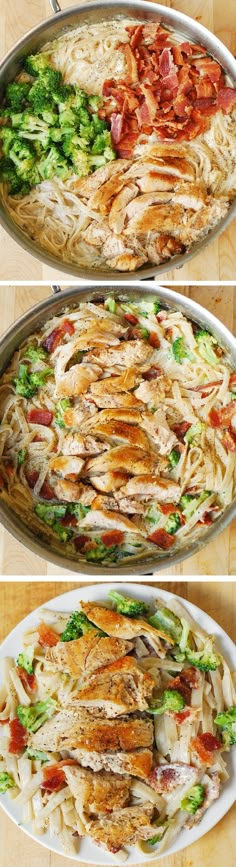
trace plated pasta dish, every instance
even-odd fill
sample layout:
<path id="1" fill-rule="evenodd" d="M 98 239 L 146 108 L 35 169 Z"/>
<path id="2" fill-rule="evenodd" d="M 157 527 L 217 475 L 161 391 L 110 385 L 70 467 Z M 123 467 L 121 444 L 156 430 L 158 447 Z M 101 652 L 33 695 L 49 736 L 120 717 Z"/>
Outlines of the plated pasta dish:
<path id="1" fill-rule="evenodd" d="M 46 44 L 38 54 L 27 57 L 15 81 L 7 85 L 0 116 L 0 175 L 2 200 L 13 221 L 40 247 L 64 262 L 85 267 L 122 272 L 136 271 L 146 264 L 156 266 L 186 252 L 223 220 L 235 195 L 236 183 L 235 89 L 219 63 L 209 54 L 204 46 L 186 41 L 181 33 L 156 23 L 116 18 L 95 24 L 81 26 Z"/>
<path id="2" fill-rule="evenodd" d="M 71 558 L 109 566 L 178 551 L 200 539 L 222 514 L 235 496 L 236 414 L 236 374 L 215 337 L 177 310 L 172 310 L 156 299 L 118 300 L 109 295 L 104 301 L 84 301 L 64 309 L 31 335 L 17 350 L 0 381 L 0 497 L 37 536 Z"/>
<path id="3" fill-rule="evenodd" d="M 75 858 L 85 837 L 115 857 L 116 862 L 125 861 L 132 853 L 131 847 L 136 846 L 137 855 L 156 856 L 167 850 L 183 829 L 193 830 L 220 794 L 228 778 L 227 753 L 236 741 L 236 702 L 235 679 L 213 635 L 208 635 L 174 596 L 167 608 L 162 599 L 143 602 L 110 589 L 106 599 L 99 603 L 81 601 L 71 614 L 42 608 L 37 623 L 23 634 L 21 650 L 15 660 L 9 657 L 3 660 L 3 681 L 0 692 L 0 791 L 13 801 L 22 812 L 21 824 L 42 835 L 49 830 L 51 839 L 57 837 L 65 853 Z"/>

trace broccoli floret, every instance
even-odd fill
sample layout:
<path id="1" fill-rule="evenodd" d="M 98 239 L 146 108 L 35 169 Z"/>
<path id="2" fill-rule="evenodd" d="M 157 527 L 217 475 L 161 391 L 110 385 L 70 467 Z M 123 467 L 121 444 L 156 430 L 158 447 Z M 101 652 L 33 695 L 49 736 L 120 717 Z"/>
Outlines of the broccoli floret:
<path id="1" fill-rule="evenodd" d="M 71 169 L 68 165 L 65 159 L 55 145 L 52 145 L 49 151 L 39 160 L 38 165 L 38 169 L 41 179 L 50 179 L 57 176 L 63 179 L 63 180 L 69 177 L 71 173 Z"/>
<path id="2" fill-rule="evenodd" d="M 39 75 L 48 65 L 50 61 L 49 55 L 43 53 L 39 53 L 35 55 L 30 55 L 25 59 L 24 64 L 26 71 L 31 75 L 35 77 Z"/>
<path id="3" fill-rule="evenodd" d="M 161 512 L 156 505 L 152 505 L 148 510 L 146 516 L 145 514 L 145 519 L 151 524 L 156 526 L 159 522 L 161 517 Z"/>
<path id="4" fill-rule="evenodd" d="M 16 784 L 13 778 L 6 772 L 0 772 L 0 793 L 2 794 L 6 792 L 9 788 L 12 788 L 16 786 Z"/>
<path id="5" fill-rule="evenodd" d="M 12 82 L 7 85 L 6 92 L 6 97 L 7 103 L 10 103 L 11 108 L 14 112 L 21 111 L 24 104 L 28 97 L 31 85 L 27 82 Z"/>
<path id="6" fill-rule="evenodd" d="M 30 345 L 24 353 L 24 358 L 28 358 L 29 360 L 33 362 L 37 362 L 39 360 L 45 360 L 47 357 L 47 352 L 40 346 L 35 347 L 37 346 Z"/>
<path id="7" fill-rule="evenodd" d="M 99 155 L 104 153 L 107 148 L 111 149 L 113 153 L 111 134 L 108 130 L 104 130 L 103 132 L 97 135 L 93 143 L 92 148 L 92 154 Z"/>
<path id="8" fill-rule="evenodd" d="M 86 551 L 85 554 L 87 561 L 92 561 L 99 562 L 105 560 L 110 562 L 114 562 L 118 559 L 119 553 L 119 545 L 114 545 L 109 547 L 105 546 L 99 537 L 95 537 L 93 540 L 95 543 L 94 547 Z"/>
<path id="9" fill-rule="evenodd" d="M 101 105 L 102 105 L 102 99 L 100 96 L 96 95 L 90 95 L 88 98 L 88 105 L 92 112 L 96 113 Z"/>
<path id="10" fill-rule="evenodd" d="M 198 785 L 193 786 L 181 801 L 180 806 L 181 811 L 186 811 L 191 815 L 195 814 L 198 809 L 202 804 L 204 800 L 204 787 L 200 784 L 196 784 Z"/>
<path id="11" fill-rule="evenodd" d="M 208 331 L 204 330 L 200 330 L 195 336 L 195 340 L 196 340 L 199 352 L 203 359 L 209 364 L 214 366 L 219 363 L 219 359 L 216 354 L 214 350 L 215 347 L 218 347 L 217 341 Z"/>
<path id="12" fill-rule="evenodd" d="M 37 79 L 32 86 L 29 92 L 28 99 L 32 107 L 32 110 L 36 115 L 48 110 L 52 106 L 53 102 L 53 98 L 52 94 L 48 90 L 41 79 Z"/>
<path id="13" fill-rule="evenodd" d="M 22 141 L 18 136 L 14 130 L 8 130 L 12 135 L 11 140 L 4 135 L 3 140 L 3 153 L 11 159 L 15 167 L 17 175 L 25 181 L 29 180 L 31 174 L 34 167 L 35 160 L 35 156 L 33 151 L 29 144 Z M 1 136 L 7 132 L 6 128 L 1 131 Z"/>
<path id="14" fill-rule="evenodd" d="M 73 503 L 68 506 L 68 513 L 76 517 L 78 521 L 82 520 L 90 510 L 91 508 L 90 506 L 86 506 L 79 502 L 77 503 Z"/>
<path id="15" fill-rule="evenodd" d="M 225 746 L 235 745 L 236 741 L 236 707 L 232 706 L 225 711 L 218 713 L 214 721 L 216 725 L 222 729 L 222 739 Z"/>
<path id="16" fill-rule="evenodd" d="M 175 513 L 170 514 L 164 528 L 166 532 L 167 532 L 172 535 L 173 535 L 177 532 L 179 528 L 181 523 L 179 514 L 177 512 L 173 512 Z"/>
<path id="17" fill-rule="evenodd" d="M 35 507 L 34 506 L 34 511 L 38 518 L 43 521 L 49 526 L 53 526 L 56 520 L 61 518 L 65 516 L 67 507 L 66 504 L 49 504 L 37 503 Z"/>
<path id="18" fill-rule="evenodd" d="M 106 308 L 109 312 L 114 313 L 116 312 L 116 303 L 115 299 L 109 296 L 105 301 L 104 304 L 105 310 Z"/>
<path id="19" fill-rule="evenodd" d="M 36 117 L 28 112 L 24 112 L 22 116 L 21 120 L 19 124 L 18 135 L 22 138 L 26 139 L 30 142 L 40 144 L 43 149 L 46 149 L 50 144 L 50 130 L 48 125 L 42 118 Z"/>
<path id="20" fill-rule="evenodd" d="M 55 522 L 52 527 L 53 531 L 57 534 L 60 540 L 64 543 L 69 542 L 73 535 L 73 531 L 68 527 L 66 527 L 61 524 L 57 522 Z"/>
<path id="21" fill-rule="evenodd" d="M 52 368 L 45 368 L 44 370 L 31 373 L 28 372 L 28 366 L 24 364 L 20 364 L 19 369 L 19 376 L 13 379 L 13 383 L 15 387 L 16 393 L 26 398 L 30 398 L 34 396 L 38 389 L 44 385 L 45 379 L 49 376 L 54 372 Z"/>
<path id="22" fill-rule="evenodd" d="M 182 625 L 180 620 L 169 608 L 163 607 L 158 609 L 155 613 L 148 621 L 151 625 L 158 629 L 162 630 L 169 635 L 175 640 L 176 644 L 178 644 L 181 638 L 182 632 Z"/>
<path id="23" fill-rule="evenodd" d="M 149 706 L 149 712 L 156 715 L 159 715 L 168 711 L 173 712 L 178 712 L 182 710 L 185 706 L 185 702 L 183 696 L 176 690 L 170 690 L 166 689 L 159 700 L 155 699 Z"/>
<path id="24" fill-rule="evenodd" d="M 23 726 L 31 732 L 33 733 L 37 731 L 43 724 L 47 720 L 51 717 L 57 708 L 57 704 L 55 700 L 50 698 L 45 701 L 39 701 L 34 705 L 27 707 L 20 705 L 17 707 L 16 711 L 18 718 Z"/>
<path id="25" fill-rule="evenodd" d="M 25 671 L 29 674 L 33 674 L 34 669 L 33 665 L 34 653 L 34 647 L 32 646 L 28 646 L 26 651 L 22 652 L 18 655 L 17 662 L 17 666 L 19 666 L 25 669 Z"/>
<path id="26" fill-rule="evenodd" d="M 28 747 L 26 752 L 29 759 L 36 761 L 40 761 L 43 763 L 41 764 L 48 762 L 49 758 L 47 754 L 43 751 Z"/>
<path id="27" fill-rule="evenodd" d="M 147 843 L 151 846 L 152 846 L 161 841 L 166 831 L 169 826 L 169 822 L 167 819 L 165 822 L 157 821 L 153 827 L 157 827 L 157 834 L 147 840 Z M 158 830 L 159 827 L 159 832 Z"/>
<path id="28" fill-rule="evenodd" d="M 171 469 L 175 468 L 179 462 L 181 455 L 178 449 L 172 449 L 168 457 L 168 459 Z"/>
<path id="29" fill-rule="evenodd" d="M 181 500 L 180 498 L 179 506 L 183 512 L 185 516 L 187 521 L 190 519 L 202 502 L 210 496 L 211 491 L 203 491 L 201 495 L 195 497 L 194 495 L 186 494 L 182 495 Z"/>
<path id="30" fill-rule="evenodd" d="M 144 616 L 148 610 L 147 606 L 144 602 L 128 597 L 126 597 L 114 590 L 109 592 L 108 596 L 116 605 L 116 609 L 118 613 L 131 617 Z"/>
<path id="31" fill-rule="evenodd" d="M 206 425 L 202 422 L 199 421 L 194 424 L 192 424 L 186 433 L 184 437 L 185 441 L 188 445 L 195 446 L 199 446 L 199 445 L 201 441 L 201 436 L 206 427 Z"/>
<path id="32" fill-rule="evenodd" d="M 97 114 L 93 114 L 92 116 L 92 120 L 94 131 L 94 136 L 96 136 L 101 133 L 105 131 L 107 129 L 107 125 L 106 121 L 99 118 Z"/>
<path id="33" fill-rule="evenodd" d="M 80 150 L 76 151 L 76 149 L 71 157 L 75 173 L 81 178 L 88 175 L 90 171 L 90 159 L 87 153 Z"/>
<path id="34" fill-rule="evenodd" d="M 56 407 L 55 421 L 58 426 L 62 428 L 66 427 L 65 426 L 64 417 L 64 412 L 72 406 L 71 402 L 68 398 L 64 398 L 57 402 Z"/>
<path id="35" fill-rule="evenodd" d="M 182 364 L 185 358 L 192 360 L 193 356 L 191 352 L 187 349 L 185 345 L 184 338 L 180 337 L 175 339 L 175 340 L 172 344 L 172 351 L 174 358 L 177 363 Z"/>
<path id="36" fill-rule="evenodd" d="M 17 462 L 18 466 L 22 466 L 25 461 L 27 452 L 26 448 L 23 448 L 19 450 L 17 457 Z"/>
<path id="37" fill-rule="evenodd" d="M 195 651 L 187 646 L 185 652 L 186 658 L 189 663 L 197 668 L 201 671 L 205 672 L 218 669 L 217 668 L 221 663 L 222 659 L 220 655 L 214 650 L 214 637 L 209 637 L 206 641 L 205 645 L 203 649 L 199 651 Z"/>
<path id="38" fill-rule="evenodd" d="M 85 614 L 81 611 L 74 611 L 70 616 L 66 625 L 65 629 L 60 637 L 60 640 L 65 642 L 74 640 L 85 634 L 92 629 L 96 629 L 96 631 L 100 631 L 90 622 Z"/>

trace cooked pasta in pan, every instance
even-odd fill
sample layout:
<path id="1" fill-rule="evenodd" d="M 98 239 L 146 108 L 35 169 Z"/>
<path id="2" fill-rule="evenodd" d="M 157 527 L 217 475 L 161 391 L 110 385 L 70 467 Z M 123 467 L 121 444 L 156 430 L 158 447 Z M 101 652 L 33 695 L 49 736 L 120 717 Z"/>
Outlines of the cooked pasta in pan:
<path id="1" fill-rule="evenodd" d="M 169 309 L 154 299 L 116 300 L 110 296 L 103 302 L 82 302 L 53 317 L 19 347 L 0 381 L 0 496 L 38 536 L 71 558 L 94 563 L 119 564 L 157 554 L 173 553 L 201 538 L 222 514 L 235 496 L 236 414 L 236 375 L 216 338 L 176 310 Z"/>
<path id="2" fill-rule="evenodd" d="M 23 634 L 21 651 L 15 661 L 9 657 L 4 661 L 3 682 L 0 693 L 0 792 L 6 792 L 22 810 L 22 823 L 42 835 L 48 830 L 52 839 L 57 837 L 65 853 L 77 857 L 82 839 L 88 835 L 92 842 L 114 855 L 116 862 L 127 860 L 132 845 L 149 857 L 167 850 L 183 828 L 192 829 L 220 795 L 229 776 L 224 755 L 236 741 L 236 701 L 235 678 L 213 636 L 207 634 L 174 596 L 167 608 L 160 599 L 148 604 L 111 590 L 105 603 L 82 602 L 71 615 L 42 608 L 38 624 Z"/>

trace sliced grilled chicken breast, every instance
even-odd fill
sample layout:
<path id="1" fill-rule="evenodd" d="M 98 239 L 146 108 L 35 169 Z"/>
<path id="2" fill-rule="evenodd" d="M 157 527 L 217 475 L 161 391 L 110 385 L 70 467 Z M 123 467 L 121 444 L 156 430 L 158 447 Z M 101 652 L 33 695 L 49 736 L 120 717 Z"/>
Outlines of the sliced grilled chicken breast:
<path id="1" fill-rule="evenodd" d="M 67 673 L 74 677 L 86 676 L 87 673 L 93 672 L 105 665 L 122 657 L 127 653 L 132 650 L 133 644 L 126 640 L 108 637 L 102 637 L 94 629 L 77 639 L 66 642 L 60 642 L 54 647 L 46 649 L 46 660 L 52 663 L 57 670 Z"/>
<path id="2" fill-rule="evenodd" d="M 154 805 L 146 801 L 143 805 L 137 806 L 126 807 L 120 810 L 114 811 L 110 816 L 103 819 L 93 821 L 88 823 L 88 829 L 91 836 L 98 845 L 103 845 L 110 851 L 114 853 L 124 846 L 134 844 L 137 840 L 142 839 L 146 840 L 153 836 L 155 829 L 151 822 L 154 810 Z"/>
<path id="3" fill-rule="evenodd" d="M 128 752 L 108 752 L 103 753 L 96 751 L 91 751 L 84 749 L 77 749 L 70 754 L 83 766 L 91 768 L 95 772 L 103 770 L 110 771 L 116 774 L 128 774 L 144 780 L 147 780 L 151 771 L 153 755 L 150 749 L 143 749 L 131 750 Z"/>
<path id="4" fill-rule="evenodd" d="M 135 478 L 130 479 L 120 491 L 121 496 L 131 496 L 138 495 L 138 496 L 148 500 L 154 498 L 160 502 L 172 502 L 177 503 L 180 497 L 180 485 L 169 479 L 162 479 L 157 476 L 148 474 L 146 475 L 136 475 Z"/>
<path id="5" fill-rule="evenodd" d="M 121 808 L 127 805 L 129 801 L 131 781 L 127 776 L 123 778 L 115 773 L 107 773 L 103 771 L 96 773 L 84 768 L 65 765 L 64 769 L 66 780 L 74 797 L 78 803 L 76 806 L 79 812 L 84 810 L 89 814 L 103 814 L 110 813 L 115 809 Z"/>
<path id="6" fill-rule="evenodd" d="M 147 699 L 151 697 L 155 682 L 151 675 L 143 672 L 139 669 L 135 659 L 128 657 L 124 657 L 109 665 L 105 666 L 89 677 L 83 687 L 77 691 L 75 691 L 67 698 L 67 707 L 84 707 L 90 709 L 95 709 L 103 715 L 109 717 L 113 717 L 139 710 L 145 710 L 149 707 Z"/>
<path id="7" fill-rule="evenodd" d="M 138 636 L 145 636 L 155 649 L 158 655 L 165 656 L 165 651 L 161 645 L 160 638 L 165 640 L 172 645 L 175 642 L 163 631 L 155 628 L 145 621 L 140 619 L 130 618 L 108 609 L 81 601 L 81 608 L 90 620 L 107 633 L 111 635 L 131 639 Z"/>

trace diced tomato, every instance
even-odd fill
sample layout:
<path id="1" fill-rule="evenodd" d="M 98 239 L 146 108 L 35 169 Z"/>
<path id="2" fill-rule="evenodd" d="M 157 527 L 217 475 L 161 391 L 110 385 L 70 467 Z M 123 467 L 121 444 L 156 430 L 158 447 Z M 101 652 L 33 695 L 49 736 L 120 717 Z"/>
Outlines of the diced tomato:
<path id="1" fill-rule="evenodd" d="M 225 432 L 222 439 L 222 443 L 227 450 L 232 452 L 236 452 L 236 436 L 232 433 L 234 432 L 226 431 Z"/>
<path id="2" fill-rule="evenodd" d="M 57 644 L 59 640 L 59 636 L 53 629 L 43 622 L 41 622 L 38 627 L 37 630 L 39 636 L 38 643 L 43 647 L 52 647 Z"/>
<path id="3" fill-rule="evenodd" d="M 55 498 L 55 495 L 53 490 L 47 481 L 45 480 L 40 490 L 40 497 L 44 498 L 42 499 L 50 500 Z"/>
<path id="4" fill-rule="evenodd" d="M 33 471 L 31 472 L 27 471 L 26 473 L 26 477 L 30 488 L 33 489 L 35 486 L 37 482 L 39 477 L 39 473 L 37 471 Z"/>
<path id="5" fill-rule="evenodd" d="M 46 338 L 42 345 L 45 350 L 50 353 L 54 352 L 57 347 L 62 341 L 64 336 L 67 334 L 71 337 L 74 333 L 75 329 L 73 324 L 67 319 L 65 319 L 59 328 L 53 330 Z"/>
<path id="6" fill-rule="evenodd" d="M 164 550 L 168 550 L 174 543 L 174 537 L 170 534 L 163 528 L 164 529 L 155 530 L 152 534 L 148 536 L 148 540 L 156 544 L 156 545 Z"/>
<path id="7" fill-rule="evenodd" d="M 144 380 L 150 381 L 159 377 L 162 373 L 163 372 L 161 368 L 155 366 L 151 366 L 147 371 L 142 373 L 142 376 Z"/>
<path id="8" fill-rule="evenodd" d="M 86 535 L 78 535 L 78 536 L 74 538 L 74 544 L 77 551 L 79 551 L 83 550 L 85 544 L 90 541 L 90 537 Z"/>
<path id="9" fill-rule="evenodd" d="M 17 666 L 16 670 L 24 688 L 29 690 L 33 692 L 36 691 L 37 687 L 37 683 L 36 678 L 34 674 L 29 674 L 23 667 L 19 666 Z"/>
<path id="10" fill-rule="evenodd" d="M 124 536 L 123 532 L 117 529 L 118 530 L 112 530 L 108 531 L 102 535 L 101 534 L 101 539 L 105 546 L 108 547 L 119 544 L 123 541 Z"/>
<path id="11" fill-rule="evenodd" d="M 29 423 L 50 426 L 51 423 L 53 418 L 53 414 L 52 412 L 45 409 L 32 408 L 27 415 L 27 422 Z"/>
<path id="12" fill-rule="evenodd" d="M 210 412 L 208 417 L 210 425 L 214 428 L 222 427 L 223 428 L 227 428 L 230 426 L 233 416 L 236 415 L 236 399 L 231 401 L 231 403 L 224 407 L 218 410 L 212 409 Z"/>
<path id="13" fill-rule="evenodd" d="M 160 345 L 160 341 L 158 335 L 154 332 L 150 332 L 148 342 L 153 348 L 159 349 Z"/>
<path id="14" fill-rule="evenodd" d="M 197 753 L 202 763 L 212 767 L 215 761 L 215 756 L 211 754 L 216 750 L 219 750 L 222 746 L 221 742 L 210 733 L 202 733 L 194 739 L 193 738 L 190 745 L 193 751 Z"/>
<path id="15" fill-rule="evenodd" d="M 173 716 L 174 720 L 176 721 L 178 725 L 181 725 L 185 720 L 191 716 L 191 710 L 189 709 L 187 709 L 182 711 L 174 713 Z"/>
<path id="16" fill-rule="evenodd" d="M 191 426 L 191 424 L 187 422 L 183 421 L 182 423 L 176 424 L 173 426 L 173 430 L 176 435 L 178 438 L 183 440 L 185 435 Z"/>
<path id="17" fill-rule="evenodd" d="M 130 324 L 135 325 L 137 324 L 138 320 L 134 315 L 130 314 L 125 314 L 125 318 Z"/>
<path id="18" fill-rule="evenodd" d="M 25 727 L 23 726 L 18 718 L 13 718 L 15 719 L 10 720 L 9 726 L 10 730 L 10 738 L 8 750 L 9 753 L 16 754 L 24 750 L 28 740 L 28 733 Z"/>

